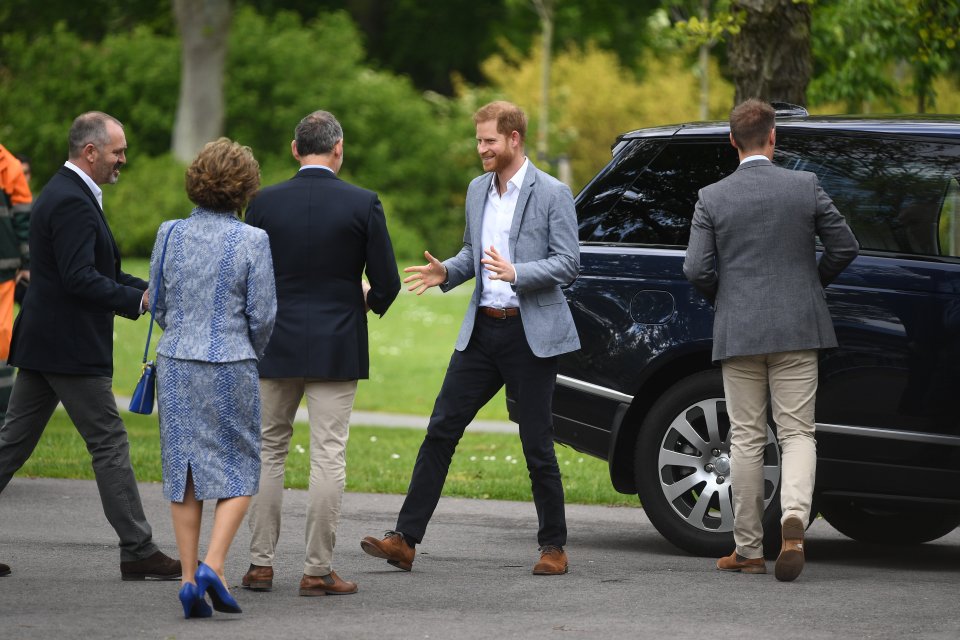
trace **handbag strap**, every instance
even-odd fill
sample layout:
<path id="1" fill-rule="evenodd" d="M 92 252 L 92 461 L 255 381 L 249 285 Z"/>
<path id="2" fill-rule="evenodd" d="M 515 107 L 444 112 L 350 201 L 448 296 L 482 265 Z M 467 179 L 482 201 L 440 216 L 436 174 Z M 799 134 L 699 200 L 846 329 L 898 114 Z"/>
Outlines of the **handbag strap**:
<path id="1" fill-rule="evenodd" d="M 151 316 L 142 364 L 146 365 L 152 334 L 152 329 L 154 322 L 154 310 L 157 304 L 159 291 L 163 276 L 163 270 L 168 241 L 174 229 L 183 220 L 177 220 L 170 228 L 164 240 L 159 266 L 159 274 L 154 289 L 152 299 L 149 310 Z"/>

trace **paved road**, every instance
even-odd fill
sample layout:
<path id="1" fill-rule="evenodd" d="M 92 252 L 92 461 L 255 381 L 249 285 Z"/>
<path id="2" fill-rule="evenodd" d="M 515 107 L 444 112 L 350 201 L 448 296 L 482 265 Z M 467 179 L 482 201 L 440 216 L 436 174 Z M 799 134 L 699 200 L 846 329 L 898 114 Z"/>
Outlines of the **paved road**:
<path id="1" fill-rule="evenodd" d="M 443 499 L 410 574 L 362 554 L 358 542 L 363 535 L 381 532 L 393 524 L 402 496 L 346 494 L 336 562 L 337 573 L 361 583 L 358 595 L 301 599 L 295 595 L 301 568 L 304 492 L 287 492 L 275 590 L 269 594 L 234 590 L 245 612 L 239 616 L 220 614 L 209 620 L 182 620 L 176 595 L 178 584 L 166 582 L 127 583 L 120 581 L 115 537 L 102 515 L 93 482 L 15 478 L 0 498 L 0 559 L 13 565 L 14 574 L 0 579 L 0 638 L 284 639 L 289 638 L 333 639 L 628 638 L 729 638 L 739 640 L 782 638 L 921 638 L 956 639 L 960 634 L 960 531 L 938 542 L 907 550 L 860 545 L 844 538 L 822 521 L 815 522 L 808 535 L 809 564 L 796 583 L 777 583 L 773 577 L 719 573 L 710 560 L 683 555 L 662 540 L 639 509 L 569 506 L 571 574 L 560 577 L 533 577 L 529 571 L 535 556 L 535 514 L 531 503 Z M 167 552 L 175 549 L 167 508 L 157 484 L 143 484 L 141 493 L 158 542 Z M 243 526 L 231 554 L 227 574 L 235 586 L 246 568 L 247 529 Z"/>

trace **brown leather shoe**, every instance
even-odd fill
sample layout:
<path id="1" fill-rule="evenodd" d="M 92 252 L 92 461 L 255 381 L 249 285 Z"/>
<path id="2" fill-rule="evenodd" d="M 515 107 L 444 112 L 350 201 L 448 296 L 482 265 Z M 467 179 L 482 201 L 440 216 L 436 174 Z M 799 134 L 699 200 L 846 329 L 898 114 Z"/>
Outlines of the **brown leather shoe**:
<path id="1" fill-rule="evenodd" d="M 255 591 L 271 591 L 274 572 L 272 566 L 260 566 L 251 564 L 247 572 L 243 577 L 241 583 L 242 587 Z"/>
<path id="2" fill-rule="evenodd" d="M 178 580 L 181 576 L 181 564 L 179 560 L 172 559 L 159 550 L 150 556 L 141 560 L 120 562 L 121 577 L 123 581 L 140 581 L 148 579 L 163 580 Z"/>
<path id="3" fill-rule="evenodd" d="M 540 560 L 534 565 L 532 573 L 535 575 L 560 575 L 568 573 L 568 559 L 566 554 L 562 547 L 551 545 L 546 545 L 540 548 L 541 553 Z"/>
<path id="4" fill-rule="evenodd" d="M 407 543 L 400 532 L 392 531 L 387 531 L 385 537 L 380 540 L 369 535 L 361 540 L 361 548 L 368 554 L 375 557 L 387 559 L 388 563 L 405 571 L 411 570 L 415 554 L 415 549 Z"/>
<path id="5" fill-rule="evenodd" d="M 764 558 L 759 558 L 751 559 L 741 556 L 735 551 L 728 556 L 719 559 L 716 564 L 717 569 L 724 571 L 739 571 L 744 573 L 757 574 L 766 574 L 767 572 Z"/>
<path id="6" fill-rule="evenodd" d="M 9 575 L 11 574 L 11 570 L 10 566 L 6 565 L 7 564 L 0 563 L 0 577 Z"/>
<path id="7" fill-rule="evenodd" d="M 780 581 L 793 581 L 799 576 L 805 565 L 804 550 L 804 539 L 805 527 L 803 522 L 798 516 L 788 516 L 782 524 L 782 548 L 775 565 L 775 578 Z"/>
<path id="8" fill-rule="evenodd" d="M 309 576 L 304 574 L 301 580 L 299 588 L 299 596 L 345 595 L 357 593 L 358 587 L 356 583 L 343 580 L 333 570 L 331 573 L 325 576 Z"/>

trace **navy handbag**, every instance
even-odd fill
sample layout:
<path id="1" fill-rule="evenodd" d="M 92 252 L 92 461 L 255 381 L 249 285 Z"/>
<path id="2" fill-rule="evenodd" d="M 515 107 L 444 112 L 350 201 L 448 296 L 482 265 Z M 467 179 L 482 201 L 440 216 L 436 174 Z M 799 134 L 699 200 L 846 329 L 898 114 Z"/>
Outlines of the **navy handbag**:
<path id="1" fill-rule="evenodd" d="M 169 230 L 164 242 L 160 260 L 158 281 L 155 285 L 149 311 L 151 316 L 142 364 L 142 372 L 131 398 L 128 411 L 135 413 L 148 415 L 152 413 L 154 404 L 156 381 L 156 368 L 154 362 L 147 360 L 152 334 L 152 329 L 154 322 L 154 310 L 157 303 L 160 286 L 163 274 L 163 266 L 168 242 L 173 230 L 181 221 L 177 221 Z"/>

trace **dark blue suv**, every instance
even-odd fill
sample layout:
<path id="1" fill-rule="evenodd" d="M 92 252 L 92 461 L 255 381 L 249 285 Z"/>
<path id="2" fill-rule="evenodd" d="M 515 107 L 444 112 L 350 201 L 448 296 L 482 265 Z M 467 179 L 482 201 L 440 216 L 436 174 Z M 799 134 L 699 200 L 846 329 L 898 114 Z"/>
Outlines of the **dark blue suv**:
<path id="1" fill-rule="evenodd" d="M 856 540 L 914 544 L 939 538 L 960 524 L 960 156 L 960 120 L 930 117 L 810 117 L 800 108 L 778 110 L 775 164 L 815 172 L 860 241 L 861 254 L 826 291 L 840 346 L 822 354 L 817 411 L 818 464 L 815 508 L 837 529 Z M 698 189 L 731 173 L 739 162 L 725 123 L 699 123 L 634 131 L 617 138 L 611 161 L 577 197 L 582 266 L 580 276 L 566 291 L 584 347 L 561 358 L 554 408 L 556 441 L 608 461 L 613 485 L 620 492 L 638 494 L 651 521 L 670 542 L 692 553 L 719 557 L 733 548 L 728 427 L 719 368 L 711 364 L 712 307 L 684 280 L 682 265 Z M 779 452 L 771 419 L 766 457 L 767 549 L 779 550 Z"/>

